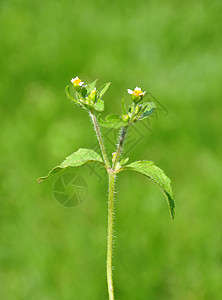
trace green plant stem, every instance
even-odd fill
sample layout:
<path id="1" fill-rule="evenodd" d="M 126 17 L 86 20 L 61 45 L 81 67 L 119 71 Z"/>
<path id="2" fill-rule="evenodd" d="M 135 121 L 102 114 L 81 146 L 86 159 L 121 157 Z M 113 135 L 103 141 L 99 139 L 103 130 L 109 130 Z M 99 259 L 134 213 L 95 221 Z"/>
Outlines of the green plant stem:
<path id="1" fill-rule="evenodd" d="M 106 151 L 102 137 L 100 130 L 99 125 L 95 116 L 93 113 L 89 112 L 91 118 L 96 132 L 97 138 L 99 142 L 100 147 L 104 161 L 107 167 L 107 168 L 111 168 L 107 155 Z"/>
<path id="2" fill-rule="evenodd" d="M 115 168 L 118 162 L 122 151 L 123 145 L 125 138 L 126 137 L 127 127 L 122 127 L 122 129 L 119 141 L 116 152 L 116 154 L 113 164 L 112 169 L 115 170 Z"/>
<path id="3" fill-rule="evenodd" d="M 116 174 L 112 171 L 108 171 L 109 177 L 109 187 L 108 206 L 108 225 L 107 244 L 107 281 L 109 297 L 109 300 L 114 300 L 114 292 L 112 274 L 112 256 L 113 236 L 113 227 L 114 207 L 114 196 L 115 178 Z"/>

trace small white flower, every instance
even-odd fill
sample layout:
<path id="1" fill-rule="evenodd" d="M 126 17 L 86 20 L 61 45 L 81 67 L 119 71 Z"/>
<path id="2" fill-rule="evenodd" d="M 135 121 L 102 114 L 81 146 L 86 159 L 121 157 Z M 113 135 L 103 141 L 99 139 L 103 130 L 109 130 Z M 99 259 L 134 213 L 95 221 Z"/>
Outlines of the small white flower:
<path id="1" fill-rule="evenodd" d="M 145 95 L 146 91 L 142 92 L 141 88 L 137 87 L 133 90 L 129 89 L 127 90 L 129 94 L 136 96 L 136 97 L 143 96 Z"/>
<path id="2" fill-rule="evenodd" d="M 75 84 L 76 85 L 81 86 L 85 83 L 81 81 L 82 80 L 78 78 L 80 77 L 77 76 L 76 77 L 71 79 L 71 83 Z"/>

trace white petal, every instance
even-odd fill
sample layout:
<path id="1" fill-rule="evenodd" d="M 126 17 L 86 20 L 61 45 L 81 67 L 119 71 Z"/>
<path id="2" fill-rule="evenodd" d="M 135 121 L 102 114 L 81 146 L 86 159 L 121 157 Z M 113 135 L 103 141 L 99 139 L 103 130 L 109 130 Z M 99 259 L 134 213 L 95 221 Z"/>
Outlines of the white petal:
<path id="1" fill-rule="evenodd" d="M 79 84 L 79 86 L 81 86 L 85 83 L 81 81 Z"/>
<path id="2" fill-rule="evenodd" d="M 141 94 L 144 95 L 146 94 L 146 91 L 145 91 Z"/>
<path id="3" fill-rule="evenodd" d="M 73 83 L 78 79 L 79 79 L 77 75 L 76 77 L 71 79 L 72 84 Z"/>
<path id="4" fill-rule="evenodd" d="M 127 90 L 129 94 L 133 94 L 133 91 L 131 89 L 127 89 Z"/>
<path id="5" fill-rule="evenodd" d="M 133 90 L 136 90 L 141 91 L 141 88 L 137 87 Z"/>

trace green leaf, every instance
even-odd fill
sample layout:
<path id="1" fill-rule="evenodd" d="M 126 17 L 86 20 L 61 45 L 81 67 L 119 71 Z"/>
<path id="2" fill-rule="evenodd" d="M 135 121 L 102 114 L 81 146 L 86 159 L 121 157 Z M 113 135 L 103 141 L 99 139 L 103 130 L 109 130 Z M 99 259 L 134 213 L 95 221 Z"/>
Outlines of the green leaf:
<path id="1" fill-rule="evenodd" d="M 127 125 L 123 122 L 120 116 L 119 116 L 115 114 L 111 114 L 107 116 L 105 117 L 107 118 L 103 119 L 102 119 L 100 114 L 98 117 L 98 121 L 101 126 L 109 128 L 119 128 Z"/>
<path id="2" fill-rule="evenodd" d="M 39 183 L 46 179 L 47 179 L 53 175 L 62 171 L 65 169 L 72 167 L 78 167 L 90 162 L 99 162 L 103 164 L 104 164 L 102 159 L 101 156 L 94 151 L 90 149 L 80 148 L 79 150 L 70 155 L 58 166 L 57 166 L 50 171 L 47 176 L 43 177 L 41 177 L 36 181 Z"/>
<path id="3" fill-rule="evenodd" d="M 149 103 L 144 103 L 146 106 L 145 110 L 140 118 L 140 120 L 142 120 L 146 118 L 151 115 L 154 111 L 155 107 L 156 109 L 156 104 L 153 102 L 147 102 Z"/>
<path id="4" fill-rule="evenodd" d="M 94 105 L 95 110 L 101 112 L 104 110 L 104 101 L 100 99 L 98 99 Z"/>
<path id="5" fill-rule="evenodd" d="M 96 79 L 96 80 L 87 85 L 86 89 L 87 87 L 87 92 L 89 95 L 91 91 L 95 88 L 96 84 L 96 83 L 98 79 Z"/>
<path id="6" fill-rule="evenodd" d="M 172 219 L 174 219 L 175 211 L 175 206 L 173 193 L 170 180 L 166 175 L 163 170 L 156 166 L 155 166 L 153 162 L 149 161 L 136 161 L 124 167 L 123 166 L 122 170 L 130 170 L 138 172 L 148 177 L 149 178 L 158 185 L 164 194 L 168 202 L 169 207 Z"/>
<path id="7" fill-rule="evenodd" d="M 67 98 L 72 101 L 81 106 L 82 106 L 80 100 L 79 102 L 79 98 L 77 92 L 73 91 L 74 96 L 71 95 L 70 88 L 69 86 L 66 86 L 65 91 Z"/>
<path id="8" fill-rule="evenodd" d="M 105 83 L 103 86 L 98 89 L 98 92 L 99 98 L 103 98 L 101 97 L 105 94 L 109 87 L 111 83 L 110 81 L 109 83 Z"/>

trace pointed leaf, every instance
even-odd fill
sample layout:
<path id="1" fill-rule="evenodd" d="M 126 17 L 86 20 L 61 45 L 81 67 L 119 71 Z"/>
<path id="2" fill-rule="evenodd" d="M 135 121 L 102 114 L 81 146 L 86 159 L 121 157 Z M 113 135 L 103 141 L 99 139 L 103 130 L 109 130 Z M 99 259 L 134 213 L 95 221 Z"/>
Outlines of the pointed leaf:
<path id="1" fill-rule="evenodd" d="M 43 177 L 41 177 L 36 181 L 39 183 L 55 174 L 64 170 L 65 169 L 72 167 L 78 167 L 90 162 L 99 162 L 103 164 L 104 164 L 102 159 L 101 156 L 94 151 L 90 149 L 80 148 L 79 150 L 70 155 L 58 166 L 54 168 L 49 172 L 47 176 Z"/>
<path id="2" fill-rule="evenodd" d="M 103 86 L 98 89 L 99 98 L 103 98 L 101 97 L 105 94 L 109 87 L 111 83 L 110 81 L 109 83 L 105 83 Z"/>
<path id="3" fill-rule="evenodd" d="M 123 166 L 122 170 L 130 170 L 138 172 L 148 177 L 149 178 L 158 185 L 164 194 L 168 202 L 169 207 L 172 219 L 174 219 L 175 211 L 175 206 L 173 193 L 170 180 L 166 175 L 163 170 L 156 166 L 155 166 L 153 162 L 149 161 L 136 161 L 124 167 Z"/>
<path id="4" fill-rule="evenodd" d="M 95 88 L 96 84 L 96 83 L 98 79 L 96 79 L 96 80 L 87 85 L 86 89 L 87 87 L 87 92 L 88 94 Z"/>
<path id="5" fill-rule="evenodd" d="M 74 102 L 80 106 L 82 106 L 80 100 L 79 102 L 79 98 L 77 92 L 73 91 L 74 96 L 71 95 L 70 88 L 69 86 L 66 86 L 65 91 L 66 95 L 68 99 Z"/>
<path id="6" fill-rule="evenodd" d="M 100 114 L 98 117 L 98 121 L 101 126 L 109 128 L 119 128 L 125 126 L 126 126 L 126 125 L 118 115 L 114 114 L 111 114 L 107 116 L 105 117 L 107 118 L 103 119 L 102 119 Z"/>
<path id="7" fill-rule="evenodd" d="M 94 105 L 95 110 L 101 112 L 104 110 L 104 101 L 100 99 L 98 99 Z"/>
<path id="8" fill-rule="evenodd" d="M 146 107 L 144 112 L 140 118 L 140 120 L 142 120 L 146 118 L 153 113 L 155 108 L 156 108 L 156 104 L 153 102 L 148 102 L 147 104 L 146 102 Z"/>

